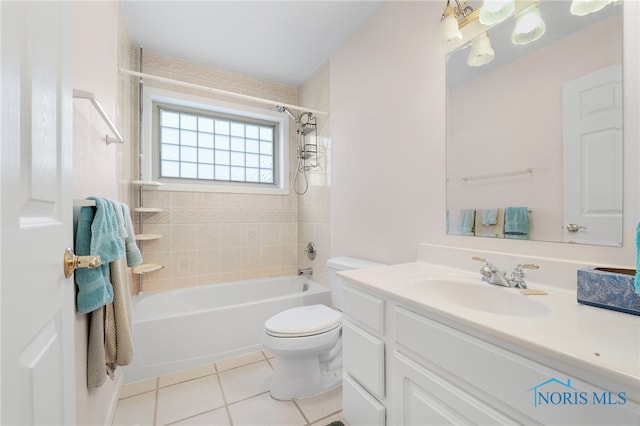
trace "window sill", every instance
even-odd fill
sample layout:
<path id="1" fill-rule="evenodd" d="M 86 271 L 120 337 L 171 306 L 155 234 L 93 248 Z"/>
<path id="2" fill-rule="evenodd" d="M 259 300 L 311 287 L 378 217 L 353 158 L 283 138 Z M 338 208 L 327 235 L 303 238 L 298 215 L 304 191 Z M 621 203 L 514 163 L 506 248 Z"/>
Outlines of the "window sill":
<path id="1" fill-rule="evenodd" d="M 223 193 L 257 194 L 266 195 L 290 195 L 289 188 L 281 188 L 273 186 L 240 184 L 220 184 L 212 183 L 204 184 L 167 182 L 163 180 L 162 186 L 144 187 L 143 189 L 147 191 L 164 191 L 187 192 Z"/>

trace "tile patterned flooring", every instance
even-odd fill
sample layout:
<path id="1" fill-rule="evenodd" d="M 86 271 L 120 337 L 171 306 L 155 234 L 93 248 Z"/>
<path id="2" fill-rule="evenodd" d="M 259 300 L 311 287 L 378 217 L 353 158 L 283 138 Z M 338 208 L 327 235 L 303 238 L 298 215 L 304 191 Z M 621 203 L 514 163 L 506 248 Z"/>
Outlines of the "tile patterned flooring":
<path id="1" fill-rule="evenodd" d="M 270 397 L 267 385 L 277 359 L 263 350 L 238 357 L 151 379 L 124 384 L 113 420 L 113 426 L 136 425 L 209 425 L 242 426 L 275 425 L 280 426 L 324 426 L 336 420 L 345 421 L 342 417 L 342 389 L 338 388 L 318 396 L 292 401 L 277 401 Z"/>

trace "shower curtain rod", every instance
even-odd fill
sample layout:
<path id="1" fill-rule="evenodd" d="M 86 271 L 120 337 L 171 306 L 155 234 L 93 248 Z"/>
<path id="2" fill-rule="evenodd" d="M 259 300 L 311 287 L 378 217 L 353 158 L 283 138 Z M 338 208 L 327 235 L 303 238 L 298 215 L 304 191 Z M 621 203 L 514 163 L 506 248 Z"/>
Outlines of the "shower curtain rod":
<path id="1" fill-rule="evenodd" d="M 317 110 L 271 100 L 238 93 L 210 87 L 181 81 L 158 76 L 152 74 L 142 73 L 122 68 L 121 67 L 120 72 L 145 79 L 153 80 L 166 83 L 173 84 L 185 87 L 238 98 L 246 100 L 258 102 L 269 105 L 276 106 L 283 106 L 289 109 L 305 112 L 310 112 L 317 115 L 329 116 L 329 113 L 325 111 Z"/>

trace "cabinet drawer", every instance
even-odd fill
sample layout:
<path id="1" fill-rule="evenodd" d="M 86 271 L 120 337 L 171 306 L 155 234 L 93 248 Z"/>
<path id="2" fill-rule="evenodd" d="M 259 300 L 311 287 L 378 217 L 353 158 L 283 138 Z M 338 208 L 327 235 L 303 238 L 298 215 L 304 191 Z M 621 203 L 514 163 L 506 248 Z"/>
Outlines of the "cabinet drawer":
<path id="1" fill-rule="evenodd" d="M 345 373 L 343 376 L 343 417 L 350 426 L 385 426 L 385 408 L 373 397 Z"/>
<path id="2" fill-rule="evenodd" d="M 377 297 L 346 285 L 343 292 L 344 313 L 352 320 L 362 326 L 380 335 L 384 335 L 385 309 L 385 301 Z"/>
<path id="3" fill-rule="evenodd" d="M 379 398 L 384 398 L 385 390 L 384 355 L 385 351 L 384 342 L 348 322 L 343 322 L 343 365 L 350 375 L 375 396 Z"/>
<path id="4" fill-rule="evenodd" d="M 519 422 L 526 423 L 599 425 L 604 424 L 638 424 L 639 405 L 629 399 L 637 397 L 637 392 L 627 392 L 624 402 L 619 398 L 620 389 L 603 389 L 596 387 L 596 376 L 588 383 L 502 348 L 466 334 L 398 306 L 395 311 L 395 333 L 398 351 L 406 353 L 451 383 L 484 401 Z"/>
<path id="5" fill-rule="evenodd" d="M 393 423 L 402 426 L 434 425 L 491 424 L 515 424 L 513 420 L 487 405 L 474 396 L 450 383 L 431 371 L 399 353 L 395 353 L 393 357 L 394 376 L 392 385 L 395 397 L 393 410 L 394 416 Z"/>

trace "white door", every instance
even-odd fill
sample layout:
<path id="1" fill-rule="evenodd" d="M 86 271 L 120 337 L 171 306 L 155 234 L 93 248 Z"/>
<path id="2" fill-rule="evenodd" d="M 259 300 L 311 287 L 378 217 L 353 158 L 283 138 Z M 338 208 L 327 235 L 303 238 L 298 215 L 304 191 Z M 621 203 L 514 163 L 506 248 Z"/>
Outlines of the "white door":
<path id="1" fill-rule="evenodd" d="M 563 188 L 564 212 L 564 240 L 570 242 L 618 246 L 622 245 L 622 179 L 623 175 L 622 98 L 622 67 L 618 65 L 606 68 L 566 83 L 563 88 L 563 158 L 564 184 Z"/>
<path id="2" fill-rule="evenodd" d="M 62 264 L 64 249 L 72 246 L 72 88 L 71 84 L 72 48 L 72 2 L 0 2 L 1 27 L 1 149 L 0 153 L 1 199 L 0 248 L 1 348 L 1 425 L 41 424 L 75 425 L 75 352 L 74 347 L 75 293 L 73 280 L 64 278 Z"/>

